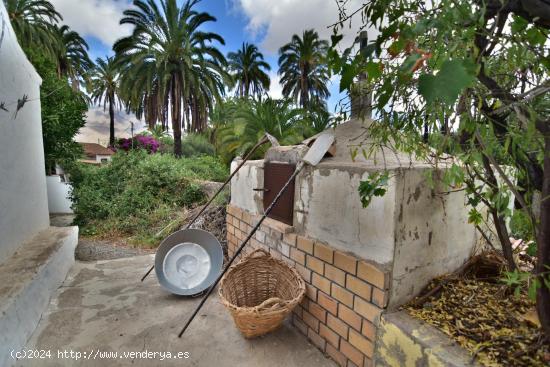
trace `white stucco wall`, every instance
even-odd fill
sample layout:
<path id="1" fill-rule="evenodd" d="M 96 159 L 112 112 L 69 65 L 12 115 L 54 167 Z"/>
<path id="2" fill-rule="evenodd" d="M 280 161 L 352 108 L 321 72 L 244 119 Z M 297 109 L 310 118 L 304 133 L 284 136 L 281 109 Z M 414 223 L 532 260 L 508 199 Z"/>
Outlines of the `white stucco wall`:
<path id="1" fill-rule="evenodd" d="M 39 99 L 40 78 L 17 43 L 16 38 L 9 22 L 4 3 L 0 1 L 0 101 L 8 111 L 0 110 L 0 263 L 6 260 L 17 248 L 21 243 L 31 238 L 40 231 L 49 226 L 48 208 L 41 121 L 41 111 Z M 26 95 L 29 101 L 16 113 L 18 101 Z"/>
<path id="2" fill-rule="evenodd" d="M 111 155 L 96 155 L 96 162 L 99 163 L 103 163 L 104 160 L 109 161 L 113 158 L 112 157 Z"/>
<path id="3" fill-rule="evenodd" d="M 47 182 L 48 202 L 49 212 L 53 214 L 71 214 L 74 212 L 71 208 L 72 203 L 69 196 L 73 187 L 68 183 L 62 181 L 60 176 L 54 175 L 56 176 L 47 176 Z"/>
<path id="4" fill-rule="evenodd" d="M 390 180 L 386 194 L 382 197 L 374 197 L 367 208 L 362 207 L 358 190 L 360 181 L 367 179 L 369 172 L 361 166 L 347 167 L 340 164 L 320 163 L 316 168 L 307 167 L 297 178 L 296 185 L 294 220 L 294 226 L 299 233 L 303 233 L 310 237 L 324 241 L 341 250 L 353 253 L 361 258 L 385 265 L 392 261 L 394 252 L 394 234 L 395 186 L 394 179 Z"/>
<path id="5" fill-rule="evenodd" d="M 466 199 L 464 191 L 449 192 L 450 188 L 441 186 L 433 189 L 426 181 L 426 169 L 410 169 L 399 172 L 396 178 L 395 247 L 390 299 L 389 307 L 396 307 L 408 301 L 418 294 L 433 278 L 455 271 L 470 257 L 478 239 L 478 235 L 474 226 L 468 223 L 468 212 L 470 208 L 465 205 Z"/>
<path id="6" fill-rule="evenodd" d="M 231 180 L 231 205 L 241 208 L 253 214 L 263 214 L 263 196 L 261 192 L 252 190 L 255 188 L 263 188 L 264 175 L 263 172 L 263 160 L 260 161 L 248 161 Z M 242 161 L 240 160 L 236 160 L 231 163 L 231 172 L 234 172 L 235 170 Z"/>

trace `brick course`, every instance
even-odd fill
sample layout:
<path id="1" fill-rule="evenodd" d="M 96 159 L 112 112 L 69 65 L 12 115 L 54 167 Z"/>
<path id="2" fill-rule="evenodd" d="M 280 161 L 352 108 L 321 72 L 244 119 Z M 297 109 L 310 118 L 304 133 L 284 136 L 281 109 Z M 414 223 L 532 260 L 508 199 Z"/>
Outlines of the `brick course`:
<path id="1" fill-rule="evenodd" d="M 292 315 L 292 322 L 299 331 L 309 338 L 313 344 L 342 367 L 362 366 L 371 366 L 378 320 L 388 302 L 390 274 L 374 264 L 362 260 L 349 253 L 342 252 L 327 244 L 293 233 L 292 227 L 271 219 L 267 219 L 242 253 L 241 257 L 251 253 L 254 249 L 263 248 L 276 258 L 281 259 L 297 270 L 306 282 L 306 296 L 301 304 L 297 306 Z M 229 256 L 232 256 L 259 218 L 234 206 L 227 206 L 227 239 Z"/>

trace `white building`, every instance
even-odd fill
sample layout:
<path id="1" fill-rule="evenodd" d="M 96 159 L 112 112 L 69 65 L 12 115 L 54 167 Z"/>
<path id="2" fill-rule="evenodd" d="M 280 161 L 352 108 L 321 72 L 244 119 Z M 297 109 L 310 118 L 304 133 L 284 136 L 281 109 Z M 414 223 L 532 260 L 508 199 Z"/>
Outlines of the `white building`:
<path id="1" fill-rule="evenodd" d="M 80 160 L 81 162 L 93 164 L 99 164 L 106 163 L 112 159 L 112 155 L 116 154 L 112 150 L 101 145 L 96 143 L 88 143 L 80 142 L 79 144 L 81 145 L 84 151 L 85 158 Z"/>
<path id="2" fill-rule="evenodd" d="M 78 239 L 78 227 L 50 227 L 42 132 L 40 97 L 41 79 L 19 46 L 3 2 L 0 2 L 0 229 L 0 283 L 2 287 L 0 294 L 0 366 L 11 366 L 16 362 L 10 355 L 10 351 L 21 349 L 26 343 L 48 305 L 51 296 L 62 283 L 74 262 L 74 252 Z"/>

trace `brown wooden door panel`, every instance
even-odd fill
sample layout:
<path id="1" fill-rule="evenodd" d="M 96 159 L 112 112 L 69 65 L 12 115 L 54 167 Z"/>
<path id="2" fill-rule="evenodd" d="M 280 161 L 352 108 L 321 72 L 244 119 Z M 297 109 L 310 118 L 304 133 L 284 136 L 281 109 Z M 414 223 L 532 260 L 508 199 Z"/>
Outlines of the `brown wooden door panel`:
<path id="1" fill-rule="evenodd" d="M 275 198 L 286 182 L 294 172 L 295 168 L 295 165 L 283 163 L 264 162 L 264 192 L 263 199 L 264 211 L 266 210 Z M 293 180 L 287 189 L 280 198 L 268 216 L 274 219 L 293 226 L 294 191 L 295 193 L 295 180 Z"/>

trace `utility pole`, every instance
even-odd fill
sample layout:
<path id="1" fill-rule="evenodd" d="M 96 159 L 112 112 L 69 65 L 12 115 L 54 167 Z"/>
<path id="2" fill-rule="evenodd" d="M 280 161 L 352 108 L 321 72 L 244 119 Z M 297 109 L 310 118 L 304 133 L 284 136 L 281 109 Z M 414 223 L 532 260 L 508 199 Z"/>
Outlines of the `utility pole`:
<path id="1" fill-rule="evenodd" d="M 132 121 L 130 121 L 131 129 L 131 137 L 132 147 L 132 151 L 134 148 L 134 122 Z"/>

